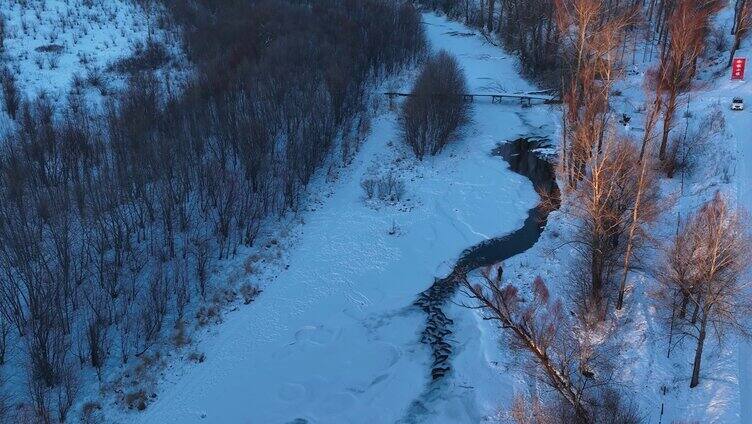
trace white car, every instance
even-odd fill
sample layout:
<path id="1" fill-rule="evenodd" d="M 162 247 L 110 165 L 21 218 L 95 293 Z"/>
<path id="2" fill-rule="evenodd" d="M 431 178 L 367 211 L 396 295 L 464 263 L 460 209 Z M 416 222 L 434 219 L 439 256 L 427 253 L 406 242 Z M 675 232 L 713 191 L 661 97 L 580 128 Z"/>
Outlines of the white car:
<path id="1" fill-rule="evenodd" d="M 732 101 L 731 106 L 731 110 L 742 110 L 744 109 L 744 105 L 743 100 L 741 97 L 734 97 Z"/>

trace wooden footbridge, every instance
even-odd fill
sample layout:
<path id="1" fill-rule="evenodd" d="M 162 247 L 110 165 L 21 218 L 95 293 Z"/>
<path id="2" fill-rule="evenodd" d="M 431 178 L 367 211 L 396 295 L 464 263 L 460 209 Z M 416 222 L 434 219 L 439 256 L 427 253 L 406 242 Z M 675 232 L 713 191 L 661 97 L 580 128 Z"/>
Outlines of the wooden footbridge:
<path id="1" fill-rule="evenodd" d="M 557 104 L 562 102 L 556 90 L 543 90 L 541 91 L 518 93 L 493 93 L 471 94 L 463 94 L 459 95 L 465 102 L 473 102 L 478 98 L 486 98 L 490 99 L 492 104 L 501 104 L 503 100 L 508 99 L 519 101 L 521 105 L 527 107 L 531 106 L 533 101 L 539 101 L 545 104 Z M 394 92 L 385 92 L 384 94 L 389 97 L 390 101 L 397 97 L 411 97 L 415 94 L 410 93 Z M 441 97 L 448 95 L 442 94 L 435 95 Z"/>

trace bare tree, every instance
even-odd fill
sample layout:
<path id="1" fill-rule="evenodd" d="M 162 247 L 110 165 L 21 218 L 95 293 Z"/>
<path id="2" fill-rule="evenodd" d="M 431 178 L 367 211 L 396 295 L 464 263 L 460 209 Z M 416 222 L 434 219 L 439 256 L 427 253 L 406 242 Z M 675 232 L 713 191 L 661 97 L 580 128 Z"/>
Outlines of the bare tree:
<path id="1" fill-rule="evenodd" d="M 744 323 L 752 311 L 747 295 L 750 287 L 749 283 L 742 279 L 749 263 L 752 240 L 746 226 L 747 219 L 744 213 L 731 207 L 726 199 L 718 193 L 683 224 L 664 259 L 659 288 L 656 292 L 656 299 L 663 310 L 672 311 L 672 324 L 685 334 L 696 340 L 696 346 L 690 387 L 696 387 L 699 383 L 702 357 L 706 339 L 710 332 L 720 340 L 729 331 L 746 334 Z M 687 307 L 693 308 L 692 316 L 686 315 Z"/>
<path id="2" fill-rule="evenodd" d="M 193 315 L 188 309 L 192 283 L 205 301 L 211 261 L 235 254 L 240 244 L 253 245 L 263 221 L 294 207 L 316 171 L 325 164 L 335 165 L 337 140 L 350 136 L 366 109 L 371 82 L 394 72 L 422 57 L 425 43 L 418 11 L 408 2 L 322 0 L 314 7 L 295 1 L 262 0 L 218 5 L 208 0 L 177 0 L 164 3 L 184 35 L 184 46 L 197 71 L 177 94 L 151 70 L 170 59 L 162 47 L 153 43 L 118 65 L 131 74 L 123 91 L 106 101 L 104 112 L 93 110 L 75 93 L 64 103 L 55 104 L 43 98 L 23 102 L 11 69 L 0 71 L 0 86 L 5 107 L 16 122 L 0 142 L 0 362 L 4 361 L 9 327 L 18 331 L 29 377 L 27 394 L 41 422 L 63 421 L 68 415 L 76 393 L 76 375 L 68 372 L 74 357 L 80 367 L 92 367 L 102 379 L 112 349 L 123 363 L 168 340 L 163 331 L 167 317 L 175 317 L 179 323 Z M 102 76 L 92 70 L 90 83 Z"/>
<path id="3" fill-rule="evenodd" d="M 535 364 L 533 376 L 555 390 L 573 409 L 577 418 L 588 422 L 589 416 L 586 406 L 582 401 L 582 388 L 575 377 L 577 368 L 577 355 L 573 344 L 567 338 L 566 320 L 561 302 L 550 299 L 548 290 L 542 279 L 538 278 L 534 282 L 533 298 L 525 302 L 519 295 L 517 288 L 509 284 L 503 285 L 501 274 L 494 267 L 483 270 L 483 280 L 481 284 L 473 284 L 465 279 L 464 287 L 468 296 L 478 302 L 480 309 L 486 312 L 486 318 L 498 322 L 499 327 L 510 335 L 510 348 L 527 353 Z"/>
<path id="4" fill-rule="evenodd" d="M 580 255 L 574 266 L 574 299 L 579 303 L 583 317 L 590 315 L 596 318 L 604 316 L 607 304 L 606 300 L 611 293 L 614 275 L 621 259 L 624 272 L 628 271 L 630 260 L 644 224 L 654 216 L 657 197 L 656 181 L 650 174 L 649 163 L 640 163 L 638 150 L 632 141 L 609 133 L 605 135 L 600 148 L 594 146 L 584 167 L 584 173 L 577 187 L 566 191 L 567 196 L 562 211 L 573 218 L 574 230 L 570 242 Z M 626 247 L 630 254 L 624 256 Z"/>
<path id="5" fill-rule="evenodd" d="M 731 67 L 736 51 L 740 48 L 742 40 L 748 35 L 748 31 L 752 28 L 752 1 L 748 0 L 736 0 L 734 20 L 732 32 L 734 39 L 730 52 L 729 59 L 727 67 Z"/>
<path id="6" fill-rule="evenodd" d="M 502 283 L 498 265 L 483 269 L 481 283 L 475 284 L 465 279 L 463 283 L 465 294 L 477 302 L 477 306 L 468 306 L 483 311 L 485 318 L 496 322 L 508 338 L 510 348 L 523 354 L 531 361 L 531 366 L 526 369 L 535 380 L 552 389 L 557 396 L 553 400 L 543 401 L 536 392 L 529 397 L 518 396 L 512 408 L 512 418 L 519 424 L 609 423 L 620 424 L 636 424 L 641 421 L 631 406 L 622 402 L 618 393 L 609 387 L 610 372 L 606 363 L 600 363 L 594 368 L 582 362 L 581 344 L 577 341 L 561 301 L 552 299 L 545 283 L 539 276 L 533 282 L 530 298 L 526 299 L 514 285 Z"/>
<path id="7" fill-rule="evenodd" d="M 401 116 L 401 122 L 402 132 L 406 142 L 413 150 L 418 159 L 422 159 L 426 154 L 437 155 L 445 146 L 470 119 L 470 108 L 464 97 L 467 92 L 467 84 L 463 72 L 455 58 L 446 52 L 442 51 L 426 61 L 416 82 L 412 92 L 403 105 Z"/>
<path id="8" fill-rule="evenodd" d="M 663 204 L 660 200 L 660 196 L 657 176 L 654 171 L 655 167 L 649 156 L 638 157 L 636 165 L 640 168 L 636 171 L 638 175 L 635 182 L 635 190 L 630 208 L 627 212 L 628 216 L 627 221 L 628 229 L 626 235 L 622 274 L 616 306 L 617 311 L 622 308 L 626 289 L 626 284 L 632 261 L 635 252 L 648 237 L 647 226 L 660 216 Z"/>
<path id="9" fill-rule="evenodd" d="M 583 177 L 585 163 L 595 146 L 601 143 L 608 125 L 609 99 L 612 85 L 620 76 L 620 56 L 616 53 L 623 40 L 622 35 L 626 28 L 635 21 L 635 10 L 619 11 L 612 11 L 605 7 L 602 0 L 556 0 L 555 5 L 557 25 L 563 44 L 567 50 L 567 78 L 564 82 L 564 93 L 563 98 L 566 108 L 564 119 L 564 137 L 561 145 L 560 170 L 565 176 L 568 185 L 573 186 Z"/>
<path id="10" fill-rule="evenodd" d="M 713 0 L 701 2 L 693 0 L 679 0 L 670 15 L 667 24 L 668 43 L 664 48 L 659 66 L 659 72 L 658 89 L 664 93 L 663 127 L 659 155 L 661 161 L 665 160 L 670 133 L 678 102 L 679 94 L 690 87 L 696 72 L 696 62 L 704 48 L 706 36 L 709 31 L 711 18 L 722 6 L 722 2 Z"/>

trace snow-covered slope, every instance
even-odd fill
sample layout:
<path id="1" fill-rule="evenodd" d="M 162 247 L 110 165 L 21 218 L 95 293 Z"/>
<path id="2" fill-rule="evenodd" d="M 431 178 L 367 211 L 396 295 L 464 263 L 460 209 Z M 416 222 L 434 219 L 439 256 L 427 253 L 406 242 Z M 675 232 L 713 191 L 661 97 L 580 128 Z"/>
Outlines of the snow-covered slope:
<path id="1" fill-rule="evenodd" d="M 166 372 L 158 397 L 145 412 L 118 417 L 121 421 L 150 423 L 235 422 L 285 423 L 299 418 L 313 422 L 394 422 L 405 418 L 409 405 L 422 394 L 429 381 L 429 348 L 419 343 L 419 331 L 424 316 L 411 305 L 417 294 L 431 284 L 434 277 L 445 275 L 463 249 L 485 238 L 509 232 L 520 226 L 537 197 L 528 180 L 506 169 L 503 161 L 489 154 L 497 142 L 523 135 L 551 133 L 557 119 L 547 105 L 524 110 L 516 103 L 498 105 L 476 102 L 473 121 L 463 138 L 437 157 L 416 164 L 399 141 L 393 112 L 373 120 L 372 133 L 346 174 L 335 186 L 333 194 L 303 216 L 305 224 L 296 229 L 296 240 L 286 260 L 290 267 L 265 286 L 263 295 L 250 306 L 231 313 L 214 334 L 205 334 L 197 347 L 206 354 L 206 362 L 193 366 L 175 362 Z M 515 60 L 460 25 L 430 14 L 423 15 L 433 49 L 444 48 L 458 57 L 474 90 L 482 90 L 496 81 L 510 92 L 533 89 L 515 71 Z M 368 207 L 364 202 L 360 182 L 365 176 L 393 169 L 406 184 L 406 201 L 400 206 Z M 480 418 L 473 391 L 451 385 L 456 402 L 438 402 L 427 410 L 409 411 L 433 422 L 477 422 Z M 495 395 L 506 391 L 503 385 L 493 384 Z M 458 349 L 476 349 L 457 339 Z"/>

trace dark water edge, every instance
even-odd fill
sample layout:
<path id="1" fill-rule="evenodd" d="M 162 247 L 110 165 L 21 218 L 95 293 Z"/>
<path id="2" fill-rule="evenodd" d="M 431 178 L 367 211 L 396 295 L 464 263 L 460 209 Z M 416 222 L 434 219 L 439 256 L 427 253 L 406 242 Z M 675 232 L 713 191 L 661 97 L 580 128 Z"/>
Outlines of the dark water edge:
<path id="1" fill-rule="evenodd" d="M 444 278 L 438 279 L 426 290 L 420 293 L 414 304 L 423 310 L 427 317 L 426 326 L 421 333 L 421 342 L 430 346 L 433 358 L 431 369 L 432 382 L 439 380 L 451 371 L 451 357 L 453 349 L 449 338 L 452 334 L 452 320 L 445 315 L 443 308 L 456 291 L 460 283 L 468 273 L 476 269 L 503 261 L 529 249 L 538 241 L 545 227 L 550 209 L 543 207 L 540 203 L 528 211 L 528 215 L 522 227 L 508 234 L 484 241 L 463 251 L 451 274 Z M 538 150 L 549 146 L 546 139 L 529 137 L 499 144 L 491 153 L 504 159 L 511 170 L 528 178 L 539 193 L 546 193 L 553 201 L 555 208 L 559 206 L 559 189 L 556 183 L 554 164 Z"/>
<path id="2" fill-rule="evenodd" d="M 528 215 L 522 227 L 506 235 L 484 241 L 463 251 L 455 267 L 464 269 L 468 272 L 478 268 L 494 264 L 502 261 L 524 252 L 533 246 L 538 240 L 546 225 L 549 209 L 545 208 L 539 204 L 528 211 Z M 539 153 L 538 149 L 549 147 L 545 139 L 529 138 L 522 138 L 509 142 L 500 144 L 493 150 L 493 154 L 502 157 L 509 165 L 510 170 L 526 177 L 531 181 L 537 192 L 544 192 L 555 200 L 558 208 L 559 190 L 556 182 L 553 164 Z"/>

